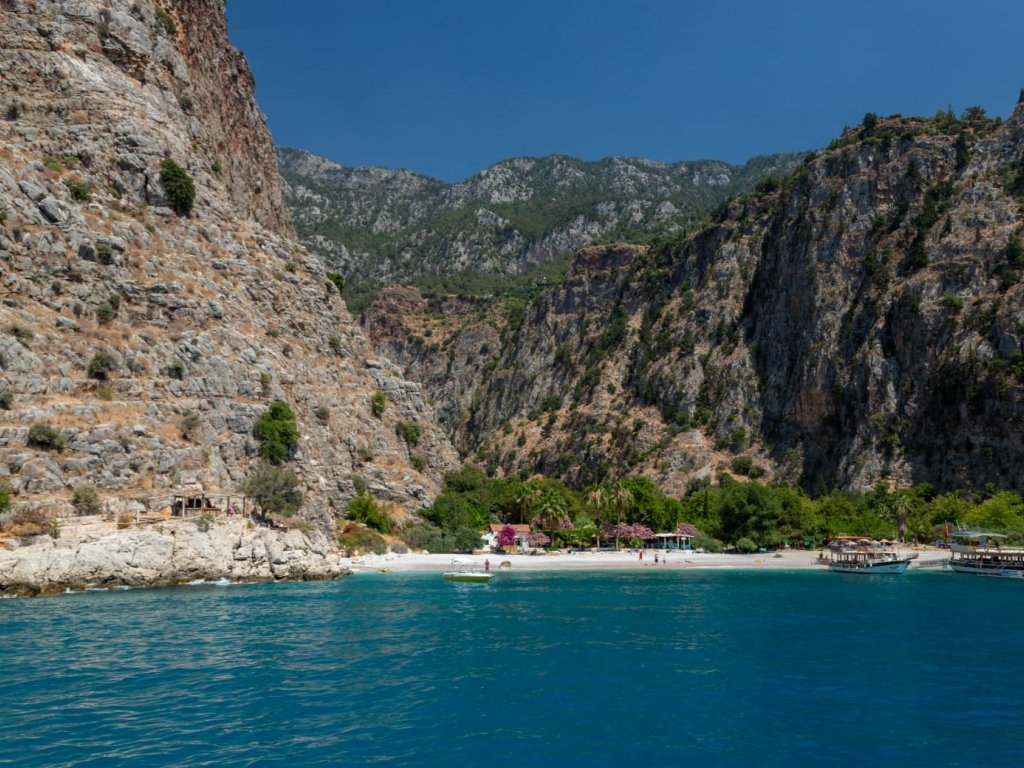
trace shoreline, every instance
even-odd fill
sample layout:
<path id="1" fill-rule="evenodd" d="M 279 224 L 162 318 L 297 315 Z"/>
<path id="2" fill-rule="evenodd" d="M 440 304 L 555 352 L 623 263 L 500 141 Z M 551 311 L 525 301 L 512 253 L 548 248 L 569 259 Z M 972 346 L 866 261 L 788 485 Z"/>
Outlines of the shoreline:
<path id="1" fill-rule="evenodd" d="M 464 569 L 484 570 L 486 561 L 490 560 L 491 572 L 498 573 L 505 570 L 500 564 L 508 562 L 510 571 L 593 571 L 598 570 L 662 571 L 719 569 L 744 570 L 828 570 L 816 561 L 821 550 L 785 550 L 777 552 L 750 554 L 715 554 L 671 551 L 667 554 L 658 550 L 658 563 L 654 561 L 654 550 L 645 550 L 641 561 L 638 551 L 623 550 L 618 552 L 598 552 L 556 553 L 536 555 L 516 554 L 477 554 L 471 555 L 395 553 L 360 556 L 345 560 L 346 564 L 354 574 L 371 572 L 396 573 L 419 572 L 441 572 Z M 912 571 L 927 563 L 929 570 L 940 570 L 934 563 L 948 561 L 948 550 L 929 548 L 908 548 L 904 551 L 918 553 L 918 558 L 911 566 Z"/>

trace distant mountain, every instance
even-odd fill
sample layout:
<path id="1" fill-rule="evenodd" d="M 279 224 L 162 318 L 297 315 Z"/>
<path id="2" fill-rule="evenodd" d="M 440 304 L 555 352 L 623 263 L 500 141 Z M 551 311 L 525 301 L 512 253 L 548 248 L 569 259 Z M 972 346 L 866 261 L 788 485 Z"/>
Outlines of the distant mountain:
<path id="1" fill-rule="evenodd" d="M 455 185 L 406 171 L 371 167 L 351 169 L 304 150 L 278 148 L 277 153 L 286 195 L 300 238 L 332 268 L 348 279 L 347 300 L 356 312 L 376 288 L 388 283 L 415 283 L 426 276 L 459 274 L 512 275 L 564 258 L 586 245 L 617 240 L 649 240 L 660 235 L 676 235 L 704 220 L 709 211 L 730 197 L 750 190 L 764 177 L 786 174 L 802 160 L 801 152 L 758 157 L 738 166 L 712 160 L 688 161 L 666 164 L 638 158 L 607 158 L 593 163 L 561 155 L 504 160 Z"/>

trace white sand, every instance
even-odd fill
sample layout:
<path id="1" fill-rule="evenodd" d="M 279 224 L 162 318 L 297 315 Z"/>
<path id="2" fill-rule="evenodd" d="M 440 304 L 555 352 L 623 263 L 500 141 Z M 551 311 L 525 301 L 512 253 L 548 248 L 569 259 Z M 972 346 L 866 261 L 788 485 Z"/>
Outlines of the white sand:
<path id="1" fill-rule="evenodd" d="M 655 551 L 647 550 L 641 560 L 637 551 L 624 550 L 617 552 L 605 552 L 555 553 L 534 555 L 514 554 L 487 554 L 463 555 L 441 554 L 403 554 L 369 555 L 352 558 L 350 564 L 354 572 L 376 572 L 443 571 L 474 567 L 484 569 L 486 560 L 490 561 L 492 571 L 500 571 L 499 565 L 507 561 L 513 570 L 585 570 L 618 569 L 674 570 L 688 568 L 777 569 L 826 569 L 816 562 L 820 551 L 787 550 L 776 553 L 742 555 L 681 552 L 657 553 L 659 562 L 655 562 Z M 909 550 L 920 555 L 911 568 L 944 561 L 949 557 L 948 551 L 930 548 Z"/>

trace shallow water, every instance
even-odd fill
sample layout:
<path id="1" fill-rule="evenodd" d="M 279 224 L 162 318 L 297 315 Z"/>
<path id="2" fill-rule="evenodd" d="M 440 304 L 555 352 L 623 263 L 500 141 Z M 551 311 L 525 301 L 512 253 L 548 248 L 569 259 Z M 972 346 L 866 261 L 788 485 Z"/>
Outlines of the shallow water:
<path id="1" fill-rule="evenodd" d="M 524 766 L 627 766 L 643 761 L 705 765 L 839 765 L 885 759 L 904 765 L 1009 765 L 1024 747 L 1024 703 L 1019 695 L 1024 678 L 1024 583 L 932 572 L 885 578 L 810 572 L 501 573 L 489 584 L 446 584 L 438 574 L 360 575 L 331 584 L 207 585 L 155 590 L 103 592 L 0 603 L 0 643 L 5 661 L 0 683 L 0 765 L 120 766 L 451 765 Z"/>

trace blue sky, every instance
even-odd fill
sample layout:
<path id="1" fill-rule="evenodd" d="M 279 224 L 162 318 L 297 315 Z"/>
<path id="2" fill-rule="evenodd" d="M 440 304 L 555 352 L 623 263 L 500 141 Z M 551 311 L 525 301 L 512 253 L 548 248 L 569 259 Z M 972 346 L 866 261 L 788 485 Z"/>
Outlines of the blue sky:
<path id="1" fill-rule="evenodd" d="M 742 162 L 753 155 L 821 147 L 868 112 L 931 115 L 939 108 L 981 105 L 992 115 L 1008 115 L 1024 82 L 1024 0 L 927 1 L 726 0 L 306 0 L 228 0 L 229 36 L 248 57 L 257 80 L 257 95 L 277 144 L 308 149 L 344 164 L 401 167 L 449 181 L 458 181 L 500 160 L 515 156 L 561 153 L 589 159 L 621 154 L 665 161 L 705 158 Z"/>

